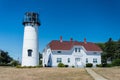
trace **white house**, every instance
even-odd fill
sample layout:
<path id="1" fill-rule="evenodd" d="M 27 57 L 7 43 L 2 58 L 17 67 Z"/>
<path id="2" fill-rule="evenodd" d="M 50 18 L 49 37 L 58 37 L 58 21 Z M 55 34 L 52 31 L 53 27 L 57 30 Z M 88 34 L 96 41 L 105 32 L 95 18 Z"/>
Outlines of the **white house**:
<path id="1" fill-rule="evenodd" d="M 92 63 L 94 67 L 95 66 L 97 65 L 95 64 L 101 64 L 101 56 L 102 50 L 95 44 L 91 42 L 86 42 L 86 39 L 84 39 L 84 42 L 73 41 L 71 38 L 70 41 L 64 41 L 63 42 L 62 37 L 60 37 L 60 40 L 54 40 L 49 43 L 45 48 L 43 52 L 43 66 L 45 66 L 56 67 L 60 62 L 66 65 L 70 66 L 81 67 L 85 67 L 86 65 L 86 63 Z"/>

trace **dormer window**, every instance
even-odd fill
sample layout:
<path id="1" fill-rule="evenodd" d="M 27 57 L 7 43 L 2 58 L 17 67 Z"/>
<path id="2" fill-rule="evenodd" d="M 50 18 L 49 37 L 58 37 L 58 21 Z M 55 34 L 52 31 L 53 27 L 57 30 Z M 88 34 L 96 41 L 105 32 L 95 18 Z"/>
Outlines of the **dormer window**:
<path id="1" fill-rule="evenodd" d="M 57 53 L 61 53 L 61 51 L 57 51 Z"/>
<path id="2" fill-rule="evenodd" d="M 75 52 L 77 52 L 77 48 L 75 48 Z"/>
<path id="3" fill-rule="evenodd" d="M 75 52 L 80 52 L 81 50 L 81 48 L 75 48 Z"/>
<path id="4" fill-rule="evenodd" d="M 78 49 L 79 53 L 81 50 L 79 47 Z"/>

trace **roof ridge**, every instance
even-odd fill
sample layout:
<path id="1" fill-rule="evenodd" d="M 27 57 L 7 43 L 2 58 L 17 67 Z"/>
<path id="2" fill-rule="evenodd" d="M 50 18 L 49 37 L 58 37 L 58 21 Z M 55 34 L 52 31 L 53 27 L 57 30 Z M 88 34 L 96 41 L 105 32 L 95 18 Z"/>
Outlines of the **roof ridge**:
<path id="1" fill-rule="evenodd" d="M 60 42 L 59 40 L 52 40 L 48 45 L 50 46 L 52 50 L 71 50 L 72 47 L 76 45 L 82 46 L 88 51 L 102 51 L 102 50 L 99 46 L 92 42 L 87 42 L 87 43 L 75 41 L 70 42 L 72 41 L 64 41 Z"/>

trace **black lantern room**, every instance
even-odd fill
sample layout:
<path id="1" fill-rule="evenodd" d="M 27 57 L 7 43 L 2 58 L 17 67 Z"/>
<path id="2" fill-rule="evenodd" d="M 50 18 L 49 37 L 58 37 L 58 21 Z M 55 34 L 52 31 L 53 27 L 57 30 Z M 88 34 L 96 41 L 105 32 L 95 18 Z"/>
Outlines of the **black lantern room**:
<path id="1" fill-rule="evenodd" d="M 26 12 L 24 16 L 23 25 L 33 25 L 31 26 L 35 25 L 40 26 L 39 15 L 37 13 L 31 12 Z"/>

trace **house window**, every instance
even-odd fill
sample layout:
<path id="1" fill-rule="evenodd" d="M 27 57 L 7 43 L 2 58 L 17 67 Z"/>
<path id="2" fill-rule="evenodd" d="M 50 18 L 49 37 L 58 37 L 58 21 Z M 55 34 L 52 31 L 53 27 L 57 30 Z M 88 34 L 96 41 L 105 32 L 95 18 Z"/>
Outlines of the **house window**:
<path id="1" fill-rule="evenodd" d="M 70 58 L 68 58 L 68 63 L 70 63 Z"/>
<path id="2" fill-rule="evenodd" d="M 80 58 L 75 58 L 75 62 L 80 62 Z"/>
<path id="3" fill-rule="evenodd" d="M 75 52 L 77 52 L 77 48 L 75 48 Z"/>
<path id="4" fill-rule="evenodd" d="M 32 55 L 32 50 L 30 49 L 28 49 L 28 56 L 31 57 Z"/>
<path id="5" fill-rule="evenodd" d="M 88 63 L 88 58 L 86 58 L 86 63 Z"/>
<path id="6" fill-rule="evenodd" d="M 62 58 L 57 58 L 57 63 L 61 63 L 62 62 Z"/>
<path id="7" fill-rule="evenodd" d="M 81 50 L 80 47 L 79 49 L 78 47 L 80 53 Z"/>
<path id="8" fill-rule="evenodd" d="M 93 63 L 97 63 L 97 58 L 93 58 Z"/>
<path id="9" fill-rule="evenodd" d="M 57 53 L 61 53 L 61 51 L 57 51 Z"/>

